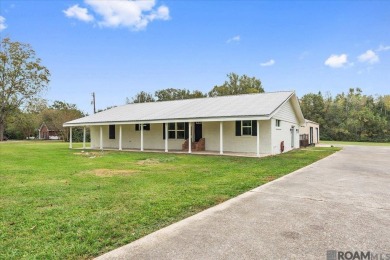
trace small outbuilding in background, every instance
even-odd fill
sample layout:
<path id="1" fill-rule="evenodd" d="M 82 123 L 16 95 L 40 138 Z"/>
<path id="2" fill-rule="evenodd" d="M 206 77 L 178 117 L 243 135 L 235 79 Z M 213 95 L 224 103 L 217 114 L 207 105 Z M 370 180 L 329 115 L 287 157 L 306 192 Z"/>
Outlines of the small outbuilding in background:
<path id="1" fill-rule="evenodd" d="M 53 126 L 49 124 L 43 123 L 39 129 L 38 130 L 39 132 L 38 139 L 53 140 L 57 140 L 61 139 L 60 131 Z"/>
<path id="2" fill-rule="evenodd" d="M 305 121 L 304 125 L 300 127 L 300 146 L 302 147 L 306 147 L 310 145 L 314 145 L 319 143 L 320 139 L 319 132 L 319 124 L 313 121 L 305 119 Z"/>

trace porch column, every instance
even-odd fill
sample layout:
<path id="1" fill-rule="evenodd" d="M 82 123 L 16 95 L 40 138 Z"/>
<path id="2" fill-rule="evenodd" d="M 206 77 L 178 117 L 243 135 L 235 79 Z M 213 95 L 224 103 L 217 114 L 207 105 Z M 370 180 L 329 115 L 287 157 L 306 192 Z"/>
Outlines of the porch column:
<path id="1" fill-rule="evenodd" d="M 256 121 L 257 127 L 257 132 L 256 136 L 257 144 L 257 157 L 261 156 L 260 155 L 260 121 L 258 120 Z"/>
<path id="2" fill-rule="evenodd" d="M 70 127 L 69 140 L 69 147 L 71 150 L 72 146 L 72 127 Z"/>
<path id="3" fill-rule="evenodd" d="M 223 123 L 224 122 L 220 121 L 220 154 L 223 154 Z"/>
<path id="4" fill-rule="evenodd" d="M 144 142 L 143 144 L 144 140 L 143 135 L 144 125 L 142 124 L 140 124 L 141 132 L 141 145 L 140 150 L 143 151 L 144 151 Z"/>
<path id="5" fill-rule="evenodd" d="M 100 150 L 103 150 L 103 130 L 101 125 L 100 128 Z"/>
<path id="6" fill-rule="evenodd" d="M 165 123 L 165 152 L 168 152 L 168 123 Z"/>
<path id="7" fill-rule="evenodd" d="M 120 125 L 119 128 L 119 150 L 122 150 L 122 125 Z"/>
<path id="8" fill-rule="evenodd" d="M 38 139 L 40 140 L 41 138 L 41 129 L 40 128 L 38 129 L 39 133 Z"/>
<path id="9" fill-rule="evenodd" d="M 84 125 L 83 130 L 83 149 L 87 148 L 86 147 L 86 128 Z"/>
<path id="10" fill-rule="evenodd" d="M 192 151 L 192 133 L 191 126 L 191 122 L 189 122 L 188 125 L 189 136 L 188 141 L 189 146 L 188 149 L 188 153 L 191 153 Z"/>

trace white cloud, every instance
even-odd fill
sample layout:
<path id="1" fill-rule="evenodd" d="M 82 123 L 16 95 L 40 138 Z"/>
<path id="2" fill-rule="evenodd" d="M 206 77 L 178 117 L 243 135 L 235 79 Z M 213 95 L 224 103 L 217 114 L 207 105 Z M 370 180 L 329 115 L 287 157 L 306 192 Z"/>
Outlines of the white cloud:
<path id="1" fill-rule="evenodd" d="M 235 42 L 239 42 L 240 40 L 240 35 L 237 35 L 231 38 L 226 41 L 228 43 Z"/>
<path id="2" fill-rule="evenodd" d="M 126 27 L 135 30 L 140 30 L 145 28 L 151 22 L 155 20 L 168 20 L 170 19 L 168 7 L 163 5 L 157 8 L 154 8 L 156 4 L 154 0 L 148 1 L 137 1 L 119 0 L 115 1 L 103 0 L 85 0 L 85 3 L 91 7 L 94 12 L 102 18 L 98 23 L 101 27 Z"/>
<path id="3" fill-rule="evenodd" d="M 326 65 L 333 68 L 339 68 L 343 67 L 348 63 L 347 56 L 346 54 L 336 55 L 332 55 L 323 63 Z"/>
<path id="4" fill-rule="evenodd" d="M 83 8 L 79 7 L 77 4 L 73 6 L 68 8 L 68 9 L 63 11 L 67 17 L 71 18 L 75 18 L 82 21 L 89 22 L 94 20 L 94 17 L 88 13 L 88 9 L 87 8 Z"/>
<path id="5" fill-rule="evenodd" d="M 379 52 L 383 51 L 387 51 L 390 50 L 390 46 L 385 46 L 381 44 L 376 51 Z"/>
<path id="6" fill-rule="evenodd" d="M 367 50 L 367 51 L 359 56 L 358 55 L 358 60 L 361 62 L 366 62 L 370 64 L 373 64 L 379 62 L 379 58 L 375 52 L 371 50 Z"/>
<path id="7" fill-rule="evenodd" d="M 272 59 L 268 61 L 263 63 L 260 63 L 260 66 L 266 67 L 267 66 L 273 66 L 275 64 L 275 60 Z"/>
<path id="8" fill-rule="evenodd" d="M 6 19 L 2 16 L 0 16 L 0 31 L 2 31 L 7 28 L 7 24 L 6 26 L 5 21 Z"/>

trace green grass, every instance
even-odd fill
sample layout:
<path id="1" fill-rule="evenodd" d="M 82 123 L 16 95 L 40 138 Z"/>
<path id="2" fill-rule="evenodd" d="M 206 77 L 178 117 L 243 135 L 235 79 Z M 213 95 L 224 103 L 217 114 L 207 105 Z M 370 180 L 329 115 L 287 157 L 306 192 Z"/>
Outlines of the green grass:
<path id="1" fill-rule="evenodd" d="M 338 145 L 352 145 L 369 146 L 390 146 L 390 142 L 386 143 L 368 142 L 358 142 L 340 141 L 323 141 L 321 140 L 320 144 Z"/>
<path id="2" fill-rule="evenodd" d="M 263 158 L 255 158 L 148 153 L 126 152 L 88 152 L 83 153 L 79 150 L 69 150 L 66 143 L 53 142 L 2 142 L 0 146 L 0 259 L 18 259 L 25 258 L 50 259 L 54 258 L 69 259 L 82 259 L 94 257 L 135 240 L 161 228 L 286 174 L 334 153 L 340 148 L 311 148 L 290 152 L 282 155 Z"/>

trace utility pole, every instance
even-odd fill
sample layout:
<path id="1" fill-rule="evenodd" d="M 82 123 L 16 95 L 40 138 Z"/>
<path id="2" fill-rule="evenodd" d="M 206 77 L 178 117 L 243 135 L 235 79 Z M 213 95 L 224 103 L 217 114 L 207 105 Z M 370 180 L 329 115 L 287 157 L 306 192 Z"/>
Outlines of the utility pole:
<path id="1" fill-rule="evenodd" d="M 92 95 L 92 100 L 91 104 L 93 104 L 93 108 L 94 114 L 96 113 L 95 98 L 95 92 L 93 92 Z"/>

